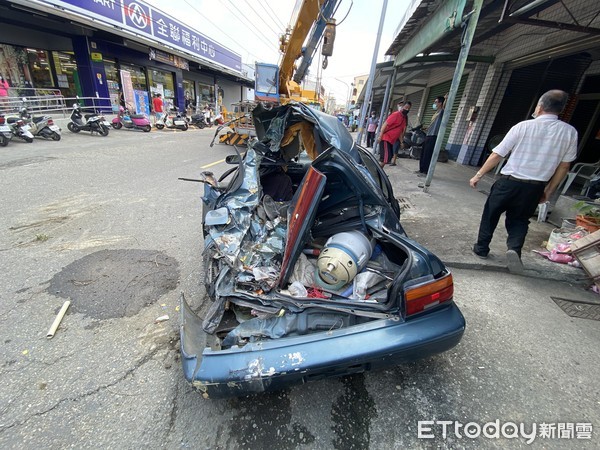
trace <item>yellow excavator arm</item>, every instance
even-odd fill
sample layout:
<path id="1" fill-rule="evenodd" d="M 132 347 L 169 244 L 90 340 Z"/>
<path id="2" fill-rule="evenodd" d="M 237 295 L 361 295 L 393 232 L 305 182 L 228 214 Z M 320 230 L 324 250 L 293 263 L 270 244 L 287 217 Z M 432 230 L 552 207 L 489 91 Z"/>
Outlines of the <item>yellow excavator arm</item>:
<path id="1" fill-rule="evenodd" d="M 329 47 L 328 54 L 324 49 L 323 53 L 330 56 L 335 34 L 335 22 L 332 18 L 335 11 L 341 0 L 298 0 L 295 6 L 290 23 L 285 35 L 280 38 L 280 49 L 282 53 L 282 59 L 278 69 L 277 84 L 278 89 L 269 89 L 269 84 L 274 87 L 273 65 L 257 63 L 256 70 L 256 84 L 255 93 L 258 100 L 264 100 L 268 97 L 273 101 L 284 101 L 292 99 L 303 102 L 302 93 L 299 84 L 307 73 L 321 38 L 325 35 L 325 41 Z M 296 61 L 302 57 L 300 64 L 296 67 Z"/>

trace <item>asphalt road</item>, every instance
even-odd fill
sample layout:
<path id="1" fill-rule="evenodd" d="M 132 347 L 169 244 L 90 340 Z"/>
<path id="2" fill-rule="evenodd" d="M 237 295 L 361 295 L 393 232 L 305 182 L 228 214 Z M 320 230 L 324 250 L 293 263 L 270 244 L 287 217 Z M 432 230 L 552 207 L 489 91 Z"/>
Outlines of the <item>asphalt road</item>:
<path id="1" fill-rule="evenodd" d="M 600 384 L 598 380 L 600 322 L 567 317 L 549 297 L 568 297 L 571 288 L 563 283 L 474 270 L 454 269 L 455 297 L 467 320 L 467 331 L 460 345 L 447 353 L 406 366 L 339 379 L 321 381 L 269 395 L 223 401 L 203 400 L 183 379 L 179 360 L 177 303 L 181 291 L 200 310 L 205 300 L 201 281 L 201 184 L 179 181 L 178 177 L 196 178 L 204 167 L 221 174 L 228 166 L 221 161 L 234 150 L 221 144 L 208 148 L 213 130 L 132 132 L 112 130 L 108 138 L 65 132 L 60 142 L 35 141 L 32 145 L 14 141 L 0 151 L 0 271 L 0 338 L 2 343 L 0 378 L 0 448 L 229 448 L 318 449 L 449 448 L 600 448 Z M 509 426 L 498 432 L 499 438 L 467 437 L 462 429 L 456 434 L 454 422 L 442 437 L 442 424 L 422 425 L 421 433 L 433 439 L 419 438 L 419 421 L 445 421 L 484 425 L 489 422 L 524 424 L 527 434 L 537 425 L 537 436 L 531 445 Z M 53 340 L 45 337 L 53 319 L 67 297 L 73 302 Z M 554 440 L 540 435 L 541 423 L 556 424 Z M 592 424 L 591 440 L 584 439 L 587 428 L 575 429 L 576 424 Z M 473 424 L 467 430 L 472 436 L 478 430 Z M 167 314 L 169 319 L 156 324 L 156 319 Z"/>

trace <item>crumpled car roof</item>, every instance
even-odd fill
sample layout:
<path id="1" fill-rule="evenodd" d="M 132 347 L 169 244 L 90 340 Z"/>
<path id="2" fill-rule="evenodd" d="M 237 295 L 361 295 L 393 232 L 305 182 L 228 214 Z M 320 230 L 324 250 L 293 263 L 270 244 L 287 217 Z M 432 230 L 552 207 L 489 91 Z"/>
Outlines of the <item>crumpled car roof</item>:
<path id="1" fill-rule="evenodd" d="M 276 108 L 267 109 L 260 103 L 253 111 L 254 120 L 258 138 L 261 142 L 266 139 L 271 141 L 271 149 L 279 148 L 287 127 L 294 123 L 305 120 L 313 124 L 318 135 L 323 142 L 348 154 L 356 161 L 360 161 L 355 141 L 342 122 L 335 117 L 301 103 L 291 102 L 286 105 Z"/>

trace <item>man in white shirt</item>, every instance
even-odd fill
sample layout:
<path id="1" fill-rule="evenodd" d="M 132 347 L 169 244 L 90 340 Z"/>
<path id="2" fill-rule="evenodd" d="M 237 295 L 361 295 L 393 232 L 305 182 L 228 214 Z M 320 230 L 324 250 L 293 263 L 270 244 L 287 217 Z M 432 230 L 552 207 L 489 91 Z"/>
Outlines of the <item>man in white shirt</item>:
<path id="1" fill-rule="evenodd" d="M 495 148 L 482 167 L 470 181 L 471 187 L 475 188 L 479 180 L 510 154 L 510 158 L 501 171 L 501 176 L 492 187 L 481 218 L 478 239 L 473 248 L 473 253 L 482 258 L 487 258 L 489 251 L 489 246 L 502 212 L 506 213 L 505 225 L 508 233 L 506 258 L 509 270 L 514 273 L 522 273 L 521 251 L 528 230 L 529 218 L 533 215 L 538 204 L 547 201 L 570 169 L 570 163 L 577 158 L 577 131 L 570 125 L 557 119 L 568 101 L 568 94 L 559 90 L 551 90 L 542 95 L 533 114 L 534 120 L 522 121 L 511 128 L 501 143 Z"/>

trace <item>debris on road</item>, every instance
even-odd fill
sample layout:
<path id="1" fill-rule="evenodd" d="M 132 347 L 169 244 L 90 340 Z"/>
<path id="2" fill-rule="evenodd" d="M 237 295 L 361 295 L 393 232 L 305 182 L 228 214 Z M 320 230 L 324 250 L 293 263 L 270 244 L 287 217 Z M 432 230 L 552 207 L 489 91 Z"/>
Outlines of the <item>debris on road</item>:
<path id="1" fill-rule="evenodd" d="M 47 334 L 47 338 L 49 339 L 53 338 L 57 330 L 57 329 L 61 322 L 71 302 L 68 300 L 64 302 L 64 303 L 56 317 Z"/>

